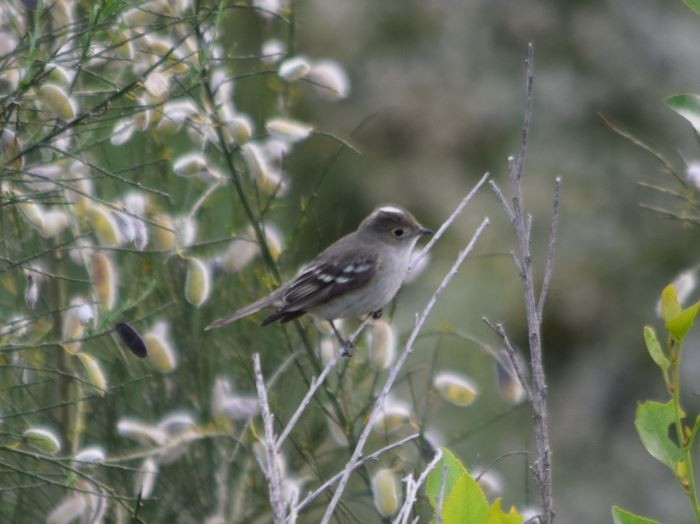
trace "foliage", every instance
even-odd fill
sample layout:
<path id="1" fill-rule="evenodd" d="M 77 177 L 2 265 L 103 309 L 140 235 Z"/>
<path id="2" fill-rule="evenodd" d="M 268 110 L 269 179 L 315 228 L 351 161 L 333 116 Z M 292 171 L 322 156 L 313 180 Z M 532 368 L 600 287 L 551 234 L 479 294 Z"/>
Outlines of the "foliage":
<path id="1" fill-rule="evenodd" d="M 700 417 L 690 426 L 685 423 L 686 415 L 680 404 L 681 391 L 679 377 L 679 372 L 685 339 L 700 309 L 700 301 L 684 308 L 680 305 L 675 286 L 670 285 L 663 289 L 660 300 L 660 309 L 668 334 L 667 341 L 664 349 L 660 344 L 655 331 L 651 326 L 644 326 L 644 338 L 648 352 L 652 359 L 661 369 L 664 382 L 671 398 L 666 402 L 646 401 L 639 404 L 636 411 L 635 426 L 643 445 L 650 454 L 669 468 L 678 481 L 682 489 L 689 497 L 698 522 L 700 522 L 700 502 L 698 501 L 693 458 L 693 449 L 699 425 Z M 634 515 L 617 507 L 613 507 L 614 523 L 635 523 L 654 522 L 648 519 Z"/>
<path id="2" fill-rule="evenodd" d="M 641 517 L 625 510 L 617 506 L 613 506 L 612 510 L 613 522 L 615 524 L 659 524 L 658 522 L 647 518 Z"/>
<path id="3" fill-rule="evenodd" d="M 519 524 L 524 520 L 512 506 L 506 514 L 501 508 L 501 498 L 497 499 L 489 506 L 485 493 L 478 482 L 468 471 L 459 459 L 448 449 L 442 448 L 443 457 L 429 474 L 426 484 L 426 492 L 430 502 L 435 511 L 436 519 L 438 514 L 443 524 Z"/>
<path id="4" fill-rule="evenodd" d="M 684 4 L 686 5 L 695 12 L 695 13 L 700 15 L 700 1 L 696 0 L 683 0 Z"/>
<path id="5" fill-rule="evenodd" d="M 668 97 L 665 101 L 671 108 L 690 122 L 696 132 L 700 132 L 700 96 L 689 94 L 679 94 Z"/>

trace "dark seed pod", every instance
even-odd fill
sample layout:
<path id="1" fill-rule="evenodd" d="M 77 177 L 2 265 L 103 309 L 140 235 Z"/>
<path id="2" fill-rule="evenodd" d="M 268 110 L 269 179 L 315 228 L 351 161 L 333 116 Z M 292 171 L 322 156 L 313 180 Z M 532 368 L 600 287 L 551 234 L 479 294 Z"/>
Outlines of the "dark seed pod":
<path id="1" fill-rule="evenodd" d="M 115 325 L 115 330 L 125 344 L 137 357 L 142 358 L 147 357 L 147 351 L 146 346 L 140 334 L 130 325 L 124 322 L 120 322 Z"/>

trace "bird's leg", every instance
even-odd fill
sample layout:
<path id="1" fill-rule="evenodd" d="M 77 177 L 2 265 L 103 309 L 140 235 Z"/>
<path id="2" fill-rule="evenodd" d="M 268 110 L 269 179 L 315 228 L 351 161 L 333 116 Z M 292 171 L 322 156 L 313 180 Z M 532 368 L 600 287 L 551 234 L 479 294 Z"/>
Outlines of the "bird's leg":
<path id="1" fill-rule="evenodd" d="M 349 340 L 345 340 L 340 333 L 332 320 L 328 320 L 329 323 L 333 331 L 341 346 L 342 352 L 342 356 L 351 357 L 352 355 L 353 343 Z"/>
<path id="2" fill-rule="evenodd" d="M 370 314 L 372 318 L 376 320 L 381 318 L 383 314 L 383 309 L 378 309 Z"/>

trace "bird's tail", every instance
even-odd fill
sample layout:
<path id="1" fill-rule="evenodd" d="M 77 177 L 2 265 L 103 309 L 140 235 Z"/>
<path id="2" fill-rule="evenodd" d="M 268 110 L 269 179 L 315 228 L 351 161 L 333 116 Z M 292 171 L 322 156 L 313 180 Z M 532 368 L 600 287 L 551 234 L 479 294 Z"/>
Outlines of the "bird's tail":
<path id="1" fill-rule="evenodd" d="M 264 308 L 274 304 L 277 298 L 277 293 L 274 292 L 252 303 L 231 312 L 219 318 L 207 326 L 204 331 L 207 331 L 218 328 L 255 313 Z"/>

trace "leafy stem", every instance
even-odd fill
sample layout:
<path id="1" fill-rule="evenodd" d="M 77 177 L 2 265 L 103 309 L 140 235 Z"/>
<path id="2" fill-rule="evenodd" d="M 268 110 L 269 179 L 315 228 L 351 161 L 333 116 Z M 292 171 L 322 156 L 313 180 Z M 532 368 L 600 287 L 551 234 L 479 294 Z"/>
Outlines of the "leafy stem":
<path id="1" fill-rule="evenodd" d="M 695 513 L 696 521 L 700 523 L 700 504 L 698 500 L 694 469 L 691 451 L 696 432 L 695 428 L 688 436 L 684 430 L 683 423 L 685 415 L 680 403 L 680 388 L 679 371 L 683 348 L 683 341 L 677 341 L 669 336 L 670 371 L 670 381 L 669 387 L 671 391 L 675 418 L 674 422 L 678 441 L 682 454 L 682 458 L 676 466 L 676 473 L 683 488 L 690 498 Z"/>
<path id="2" fill-rule="evenodd" d="M 700 416 L 696 420 L 692 429 L 683 424 L 686 415 L 682 408 L 680 398 L 680 370 L 684 340 L 691 328 L 700 309 L 700 301 L 683 309 L 681 305 L 674 286 L 669 284 L 662 292 L 660 303 L 661 312 L 668 335 L 665 347 L 661 345 L 653 327 L 645 326 L 643 331 L 645 343 L 650 356 L 663 373 L 664 382 L 671 397 L 667 402 L 645 401 L 638 405 L 635 420 L 635 425 L 643 445 L 652 456 L 670 468 L 691 501 L 696 520 L 700 524 L 700 507 L 691 452 L 699 426 Z M 657 522 L 631 513 L 619 507 L 612 507 L 614 523 L 657 524 Z M 669 433 L 669 426 L 674 426 L 676 437 L 675 441 Z"/>

